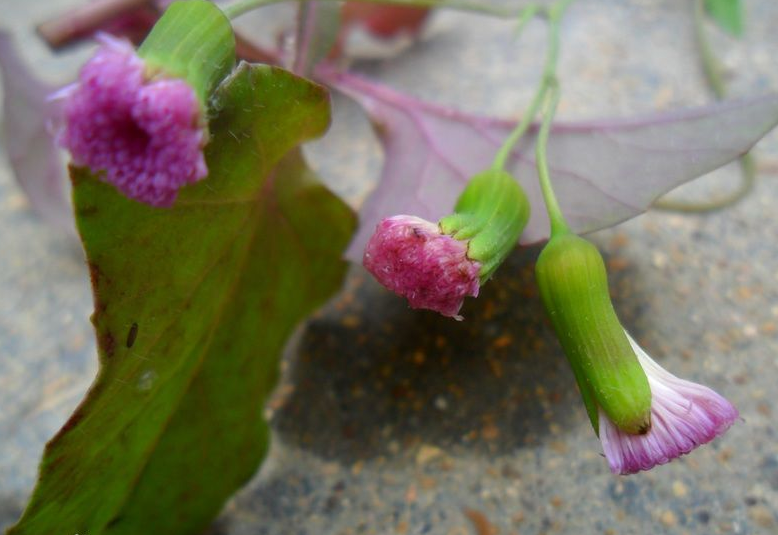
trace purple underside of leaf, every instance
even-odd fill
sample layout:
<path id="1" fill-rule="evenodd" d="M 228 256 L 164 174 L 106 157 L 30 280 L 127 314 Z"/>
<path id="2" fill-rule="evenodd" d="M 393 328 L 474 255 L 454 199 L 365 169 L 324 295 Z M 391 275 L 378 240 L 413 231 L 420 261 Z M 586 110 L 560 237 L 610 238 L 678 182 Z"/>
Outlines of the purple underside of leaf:
<path id="1" fill-rule="evenodd" d="M 778 123 L 778 95 L 772 95 L 719 103 L 703 107 L 655 114 L 641 117 L 554 124 L 548 148 L 548 157 L 553 182 L 563 211 L 574 232 L 585 233 L 611 226 L 644 212 L 657 197 L 680 185 L 726 164 L 746 152 Z M 474 115 L 428 103 L 352 74 L 321 69 L 319 75 L 325 82 L 357 101 L 370 117 L 384 150 L 384 163 L 379 183 L 360 211 L 360 228 L 346 253 L 350 260 L 361 261 L 362 251 L 376 225 L 382 218 L 398 214 L 408 214 L 435 221 L 451 212 L 458 196 L 470 176 L 488 168 L 501 143 L 514 126 L 515 122 Z M 534 147 L 535 129 L 522 139 L 507 167 L 526 190 L 532 205 L 531 218 L 520 240 L 523 245 L 548 239 L 549 225 L 535 171 Z"/>
<path id="2" fill-rule="evenodd" d="M 298 10 L 297 27 L 293 72 L 300 75 L 307 75 L 315 65 L 326 58 L 336 41 L 340 23 L 340 6 L 336 4 L 313 1 L 301 2 Z"/>
<path id="3" fill-rule="evenodd" d="M 75 230 L 70 203 L 66 195 L 66 179 L 61 153 L 47 129 L 47 123 L 59 114 L 58 105 L 48 100 L 54 88 L 36 79 L 25 66 L 14 49 L 11 37 L 7 32 L 0 31 L 0 69 L 4 91 L 2 128 L 3 142 L 12 170 L 20 186 L 24 191 L 34 209 L 50 224 L 75 236 Z"/>

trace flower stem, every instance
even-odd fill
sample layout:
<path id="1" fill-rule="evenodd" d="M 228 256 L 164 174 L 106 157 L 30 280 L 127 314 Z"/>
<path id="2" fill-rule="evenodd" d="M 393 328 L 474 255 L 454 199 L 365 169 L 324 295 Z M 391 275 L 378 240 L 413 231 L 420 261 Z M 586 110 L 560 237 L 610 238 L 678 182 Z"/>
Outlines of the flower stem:
<path id="1" fill-rule="evenodd" d="M 569 228 L 562 213 L 551 184 L 547 161 L 547 145 L 551 124 L 557 108 L 560 96 L 559 84 L 556 75 L 560 45 L 560 25 L 563 14 L 573 0 L 559 0 L 547 9 L 546 13 L 549 23 L 549 34 L 546 58 L 541 81 L 530 105 L 519 123 L 505 141 L 495 157 L 492 169 L 503 170 L 512 150 L 528 129 L 544 102 L 545 108 L 541 125 L 536 143 L 536 155 L 538 174 L 544 199 L 549 216 L 552 236 L 569 232 Z"/>
<path id="2" fill-rule="evenodd" d="M 503 18 L 512 18 L 516 16 L 515 10 L 500 6 L 493 5 L 477 0 L 351 0 L 363 3 L 387 4 L 392 5 L 418 7 L 445 8 L 476 13 Z M 232 19 L 252 10 L 263 6 L 283 2 L 289 0 L 239 0 L 222 8 L 227 16 Z M 318 0 L 331 2 L 341 0 Z"/>
<path id="3" fill-rule="evenodd" d="M 538 112 L 542 104 L 548 88 L 546 77 L 544 76 L 529 106 L 525 111 L 520 121 L 511 133 L 505 140 L 496 155 L 492 165 L 492 169 L 497 170 L 504 170 L 511 153 L 518 142 L 528 129 Z"/>
<path id="4" fill-rule="evenodd" d="M 726 96 L 726 87 L 722 73 L 722 66 L 712 49 L 705 26 L 705 13 L 704 0 L 696 0 L 694 8 L 694 27 L 695 37 L 705 77 L 709 86 L 716 98 L 721 99 Z"/>
<path id="5" fill-rule="evenodd" d="M 542 8 L 539 4 L 529 4 L 522 10 L 518 18 L 514 32 L 514 37 L 517 39 L 527 24 L 536 16 L 541 12 Z"/>
<path id="6" fill-rule="evenodd" d="M 728 194 L 702 202 L 694 202 L 678 201 L 670 199 L 660 199 L 654 203 L 653 207 L 662 210 L 691 213 L 703 213 L 723 209 L 736 203 L 748 195 L 752 190 L 756 180 L 756 163 L 750 151 L 739 158 L 741 180 L 737 189 Z M 704 0 L 696 0 L 694 11 L 694 25 L 695 37 L 705 78 L 710 89 L 717 99 L 721 100 L 726 97 L 727 90 L 720 62 L 713 51 L 705 26 L 705 11 Z"/>
<path id="7" fill-rule="evenodd" d="M 551 183 L 547 160 L 547 146 L 551 123 L 555 114 L 560 98 L 560 87 L 554 79 L 546 95 L 542 121 L 536 144 L 536 157 L 537 171 L 551 226 L 551 237 L 569 233 L 570 231 L 559 205 Z"/>
<path id="8" fill-rule="evenodd" d="M 541 81 L 531 102 L 518 124 L 505 141 L 496 155 L 492 166 L 493 170 L 504 170 L 511 153 L 518 142 L 528 129 L 542 106 L 546 94 L 551 84 L 556 83 L 556 72 L 558 60 L 560 43 L 560 36 L 559 23 L 565 10 L 573 0 L 560 0 L 546 10 L 546 14 L 549 21 L 549 33 L 546 57 Z"/>

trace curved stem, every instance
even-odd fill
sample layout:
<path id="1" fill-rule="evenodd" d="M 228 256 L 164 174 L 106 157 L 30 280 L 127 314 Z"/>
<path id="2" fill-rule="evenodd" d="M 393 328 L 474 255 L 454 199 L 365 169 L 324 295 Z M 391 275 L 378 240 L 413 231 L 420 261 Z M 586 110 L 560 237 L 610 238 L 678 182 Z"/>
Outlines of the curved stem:
<path id="1" fill-rule="evenodd" d="M 731 206 L 747 196 L 753 189 L 756 179 L 756 165 L 755 160 L 751 153 L 747 153 L 739 158 L 741 174 L 740 184 L 736 190 L 729 194 L 701 202 L 684 201 L 668 199 L 660 199 L 653 203 L 653 207 L 662 210 L 689 213 L 702 213 L 715 211 Z M 709 87 L 717 99 L 722 99 L 726 96 L 727 90 L 720 62 L 714 53 L 705 26 L 705 13 L 704 0 L 696 0 L 694 8 L 694 31 L 704 75 Z"/>
<path id="2" fill-rule="evenodd" d="M 446 8 L 455 10 L 473 12 L 503 18 L 514 18 L 516 15 L 515 11 L 501 6 L 490 5 L 478 0 L 351 0 L 363 3 L 385 4 L 401 6 L 414 7 Z M 227 17 L 233 19 L 252 10 L 267 5 L 281 3 L 290 0 L 239 0 L 222 8 Z M 341 0 L 317 0 L 332 2 Z"/>
<path id="3" fill-rule="evenodd" d="M 540 5 L 536 4 L 529 4 L 523 9 L 518 18 L 514 32 L 514 38 L 518 38 L 525 27 L 542 9 Z"/>
<path id="4" fill-rule="evenodd" d="M 549 21 L 549 33 L 546 57 L 541 82 L 528 108 L 525 112 L 521 120 L 501 146 L 493 161 L 492 170 L 503 170 L 512 151 L 518 142 L 528 129 L 539 110 L 550 85 L 556 83 L 556 72 L 559 54 L 560 40 L 560 20 L 566 8 L 571 4 L 573 0 L 561 0 L 548 8 L 547 13 Z"/>
<path id="5" fill-rule="evenodd" d="M 538 175 L 551 226 L 551 237 L 562 234 L 570 231 L 559 205 L 551 183 L 547 160 L 547 145 L 550 132 L 550 127 L 560 99 L 560 89 L 558 83 L 554 80 L 548 90 L 545 101 L 545 108 L 543 112 L 543 117 L 536 144 L 536 159 Z"/>
<path id="6" fill-rule="evenodd" d="M 756 163 L 752 154 L 747 153 L 739 158 L 741 177 L 740 184 L 736 190 L 728 194 L 702 202 L 685 201 L 669 199 L 661 199 L 653 203 L 652 207 L 659 210 L 689 213 L 703 213 L 716 211 L 729 207 L 744 198 L 752 191 L 756 181 Z"/>
<path id="7" fill-rule="evenodd" d="M 543 102 L 547 89 L 547 84 L 544 79 L 539 86 L 529 106 L 525 111 L 519 123 L 503 143 L 495 157 L 492 166 L 492 170 L 502 170 L 504 169 L 512 151 L 520 139 L 527 131 L 538 112 Z"/>
<path id="8" fill-rule="evenodd" d="M 705 15 L 704 0 L 696 0 L 694 8 L 694 27 L 695 37 L 705 77 L 708 84 L 715 96 L 719 99 L 725 98 L 726 93 L 726 88 L 722 72 L 722 67 L 711 46 L 705 26 Z"/>

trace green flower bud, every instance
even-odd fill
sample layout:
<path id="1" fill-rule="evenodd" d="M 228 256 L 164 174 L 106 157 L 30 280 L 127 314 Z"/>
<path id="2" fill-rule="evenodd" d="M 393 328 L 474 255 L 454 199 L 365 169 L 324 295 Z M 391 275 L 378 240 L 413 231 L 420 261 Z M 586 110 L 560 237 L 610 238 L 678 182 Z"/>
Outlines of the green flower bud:
<path id="1" fill-rule="evenodd" d="M 651 393 L 646 375 L 613 308 L 609 294 L 606 271 L 601 255 L 593 244 L 571 233 L 565 233 L 551 238 L 541 253 L 536 265 L 536 275 L 542 300 L 558 338 L 575 374 L 593 427 L 599 434 L 598 407 L 602 409 L 612 422 L 621 430 L 631 434 L 644 434 L 650 429 Z"/>
<path id="2" fill-rule="evenodd" d="M 143 59 L 150 70 L 159 70 L 168 78 L 180 78 L 186 80 L 193 89 L 204 106 L 213 90 L 232 70 L 235 62 L 235 38 L 230 21 L 220 9 L 208 0 L 187 0 L 172 3 L 155 25 L 138 50 L 138 55 Z"/>
<path id="3" fill-rule="evenodd" d="M 451 236 L 455 239 L 468 242 L 467 257 L 481 265 L 479 273 L 481 284 L 489 279 L 497 268 L 515 246 L 529 218 L 530 212 L 530 205 L 525 193 L 517 181 L 509 174 L 503 170 L 491 169 L 475 175 L 471 179 L 459 198 L 452 214 L 441 219 L 439 223 L 441 232 Z"/>

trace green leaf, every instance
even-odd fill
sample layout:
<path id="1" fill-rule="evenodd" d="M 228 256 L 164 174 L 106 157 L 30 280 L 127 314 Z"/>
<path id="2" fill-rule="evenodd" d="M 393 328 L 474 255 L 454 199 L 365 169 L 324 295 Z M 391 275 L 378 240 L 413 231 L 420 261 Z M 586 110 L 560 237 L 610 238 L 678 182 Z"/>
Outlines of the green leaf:
<path id="1" fill-rule="evenodd" d="M 741 37 L 744 31 L 743 10 L 741 0 L 705 0 L 705 8 L 710 15 L 722 29 L 736 37 Z"/>
<path id="2" fill-rule="evenodd" d="M 269 429 L 262 416 L 264 403 L 275 383 L 280 352 L 295 325 L 339 288 L 346 266 L 340 255 L 352 234 L 356 221 L 347 206 L 319 183 L 303 161 L 297 145 L 326 131 L 329 120 L 329 98 L 324 88 L 275 67 L 240 65 L 233 76 L 217 90 L 207 158 L 210 177 L 182 191 L 172 209 L 158 209 L 127 199 L 84 169 L 72 169 L 78 226 L 85 245 L 95 296 L 94 322 L 99 346 L 100 371 L 87 396 L 62 429 L 46 447 L 37 488 L 20 522 L 9 531 L 12 535 L 188 534 L 201 532 L 227 498 L 252 476 L 268 449 Z"/>

